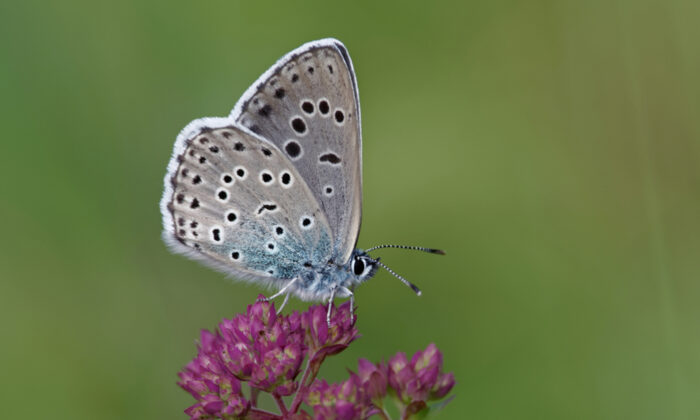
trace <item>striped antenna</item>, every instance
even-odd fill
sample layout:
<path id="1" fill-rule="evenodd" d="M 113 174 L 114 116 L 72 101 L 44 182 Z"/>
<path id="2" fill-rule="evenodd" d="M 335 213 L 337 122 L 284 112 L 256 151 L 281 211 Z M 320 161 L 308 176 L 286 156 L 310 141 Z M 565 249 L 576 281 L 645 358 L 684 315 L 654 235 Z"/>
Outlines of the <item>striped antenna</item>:
<path id="1" fill-rule="evenodd" d="M 442 250 L 430 248 L 415 246 L 396 245 L 387 244 L 376 246 L 364 251 L 368 253 L 374 250 L 385 248 L 394 248 L 403 249 L 416 250 L 434 254 L 445 255 L 445 252 Z"/>
<path id="2" fill-rule="evenodd" d="M 378 265 L 386 270 L 401 281 L 415 292 L 417 296 L 421 296 L 422 293 L 420 289 L 400 275 L 395 272 L 387 266 L 379 261 L 379 259 L 374 259 L 368 258 L 372 261 Z"/>

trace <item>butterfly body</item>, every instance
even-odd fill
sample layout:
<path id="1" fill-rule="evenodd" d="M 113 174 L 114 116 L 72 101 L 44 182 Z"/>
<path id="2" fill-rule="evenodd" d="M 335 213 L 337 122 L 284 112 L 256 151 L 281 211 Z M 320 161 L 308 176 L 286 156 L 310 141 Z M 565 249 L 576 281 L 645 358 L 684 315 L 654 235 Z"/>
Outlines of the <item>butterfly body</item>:
<path id="1" fill-rule="evenodd" d="M 163 218 L 163 237 L 171 249 L 241 279 L 308 300 L 320 300 L 352 296 L 352 289 L 373 276 L 381 263 L 355 247 L 360 228 L 362 183 L 360 111 L 356 79 L 350 58 L 343 44 L 332 38 L 305 44 L 283 57 L 244 93 L 229 116 L 224 118 L 201 118 L 190 123 L 178 135 L 165 178 L 165 189 L 160 205 Z"/>
<path id="2" fill-rule="evenodd" d="M 356 286 L 369 279 L 375 274 L 377 267 L 368 263 L 367 268 L 356 272 L 353 266 L 360 260 L 364 258 L 364 252 L 360 250 L 355 250 L 352 257 L 348 263 L 344 264 L 337 264 L 331 260 L 317 265 L 309 264 L 296 274 L 297 282 L 290 288 L 293 294 L 304 300 L 318 301 L 328 299 L 334 290 L 337 297 L 351 297 L 345 290 L 352 290 Z"/>

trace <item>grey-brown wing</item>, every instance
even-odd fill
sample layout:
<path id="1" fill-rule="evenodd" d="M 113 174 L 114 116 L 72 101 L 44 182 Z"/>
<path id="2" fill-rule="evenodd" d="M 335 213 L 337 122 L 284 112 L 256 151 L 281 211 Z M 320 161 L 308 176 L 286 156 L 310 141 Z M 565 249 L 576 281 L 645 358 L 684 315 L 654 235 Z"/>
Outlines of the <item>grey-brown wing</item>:
<path id="1" fill-rule="evenodd" d="M 332 233 L 333 256 L 340 264 L 348 261 L 357 241 L 361 219 L 361 136 L 359 100 L 356 81 L 351 61 L 343 44 L 333 38 L 306 44 L 283 57 L 271 68 L 245 93 L 232 112 L 231 117 L 237 122 L 275 144 L 290 160 L 314 195 L 327 219 Z"/>
<path id="2" fill-rule="evenodd" d="M 173 250 L 198 260 L 236 277 L 280 288 L 299 273 L 306 261 L 316 265 L 325 264 L 331 254 L 331 236 L 327 221 L 316 200 L 296 169 L 277 147 L 231 124 L 230 119 L 202 119 L 192 123 L 178 137 L 165 181 L 166 188 L 161 203 L 165 239 Z"/>

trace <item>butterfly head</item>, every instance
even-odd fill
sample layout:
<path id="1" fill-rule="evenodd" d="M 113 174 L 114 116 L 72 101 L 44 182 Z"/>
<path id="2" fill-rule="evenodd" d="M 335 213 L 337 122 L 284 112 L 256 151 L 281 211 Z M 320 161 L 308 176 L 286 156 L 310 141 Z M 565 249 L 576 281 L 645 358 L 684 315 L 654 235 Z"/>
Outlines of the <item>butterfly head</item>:
<path id="1" fill-rule="evenodd" d="M 378 259 L 371 258 L 365 251 L 359 250 L 355 250 L 349 263 L 350 270 L 354 276 L 357 283 L 363 282 L 374 276 L 379 267 Z"/>
<path id="2" fill-rule="evenodd" d="M 411 288 L 419 297 L 422 293 L 420 289 L 387 266 L 380 261 L 380 258 L 374 258 L 369 256 L 369 252 L 379 249 L 386 248 L 394 248 L 416 250 L 435 254 L 444 255 L 444 251 L 437 249 L 413 246 L 393 245 L 379 245 L 366 250 L 361 250 L 357 249 L 353 253 L 349 263 L 350 270 L 354 276 L 357 283 L 363 282 L 374 276 L 380 267 L 386 270 L 395 277 Z"/>

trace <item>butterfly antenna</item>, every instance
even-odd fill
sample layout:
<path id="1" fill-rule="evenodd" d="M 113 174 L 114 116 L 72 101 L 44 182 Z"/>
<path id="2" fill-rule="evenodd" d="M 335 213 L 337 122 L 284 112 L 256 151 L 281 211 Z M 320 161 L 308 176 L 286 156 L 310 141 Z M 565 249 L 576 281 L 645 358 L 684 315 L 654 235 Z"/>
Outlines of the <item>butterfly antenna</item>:
<path id="1" fill-rule="evenodd" d="M 445 251 L 437 249 L 423 247 L 415 246 L 396 245 L 390 244 L 386 244 L 382 245 L 376 246 L 364 251 L 368 253 L 374 250 L 385 248 L 394 248 L 403 249 L 416 250 L 434 254 L 445 255 Z"/>
<path id="2" fill-rule="evenodd" d="M 395 272 L 390 268 L 384 264 L 379 261 L 379 259 L 369 259 L 373 261 L 378 265 L 386 270 L 401 281 L 415 292 L 417 296 L 421 296 L 422 293 L 420 289 L 400 275 Z"/>

